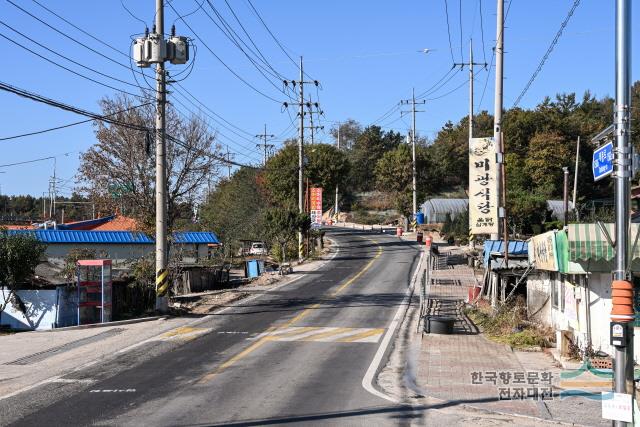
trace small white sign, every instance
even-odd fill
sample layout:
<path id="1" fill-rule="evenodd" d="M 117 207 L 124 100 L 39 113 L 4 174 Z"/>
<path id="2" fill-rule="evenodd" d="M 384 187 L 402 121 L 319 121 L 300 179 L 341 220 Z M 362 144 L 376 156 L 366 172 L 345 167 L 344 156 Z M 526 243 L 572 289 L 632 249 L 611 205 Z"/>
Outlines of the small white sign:
<path id="1" fill-rule="evenodd" d="M 602 392 L 602 418 L 626 422 L 631 423 L 633 418 L 632 405 L 632 396 L 629 394 L 610 392 Z"/>

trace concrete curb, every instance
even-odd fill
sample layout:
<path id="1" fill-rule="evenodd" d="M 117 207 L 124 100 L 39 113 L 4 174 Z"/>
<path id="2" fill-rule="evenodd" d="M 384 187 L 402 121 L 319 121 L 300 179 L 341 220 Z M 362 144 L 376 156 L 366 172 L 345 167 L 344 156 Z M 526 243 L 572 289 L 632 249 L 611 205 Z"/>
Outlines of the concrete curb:
<path id="1" fill-rule="evenodd" d="M 165 315 L 160 316 L 144 317 L 143 318 L 131 319 L 119 321 L 100 323 L 81 325 L 58 328 L 42 331 L 31 331 L 34 332 L 44 332 L 48 333 L 60 331 L 76 330 L 96 328 L 115 326 L 131 324 L 152 321 L 161 319 L 165 320 L 173 316 Z"/>

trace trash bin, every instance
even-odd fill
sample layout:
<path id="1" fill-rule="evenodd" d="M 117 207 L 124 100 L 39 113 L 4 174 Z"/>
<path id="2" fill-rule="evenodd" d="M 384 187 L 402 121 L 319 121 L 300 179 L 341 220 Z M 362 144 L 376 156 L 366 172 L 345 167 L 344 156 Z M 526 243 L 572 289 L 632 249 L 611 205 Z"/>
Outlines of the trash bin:
<path id="1" fill-rule="evenodd" d="M 401 227 L 397 227 L 396 230 L 396 236 L 402 236 L 403 234 L 403 228 Z"/>
<path id="2" fill-rule="evenodd" d="M 419 225 L 424 224 L 425 217 L 423 212 L 418 212 L 415 214 L 416 222 Z"/>
<path id="3" fill-rule="evenodd" d="M 416 234 L 416 240 L 418 243 L 422 243 L 423 239 L 423 233 L 422 231 L 418 231 Z"/>
<path id="4" fill-rule="evenodd" d="M 437 315 L 430 315 L 425 317 L 424 326 L 424 333 L 445 334 L 453 334 L 453 327 L 455 322 L 455 318 L 453 317 Z"/>

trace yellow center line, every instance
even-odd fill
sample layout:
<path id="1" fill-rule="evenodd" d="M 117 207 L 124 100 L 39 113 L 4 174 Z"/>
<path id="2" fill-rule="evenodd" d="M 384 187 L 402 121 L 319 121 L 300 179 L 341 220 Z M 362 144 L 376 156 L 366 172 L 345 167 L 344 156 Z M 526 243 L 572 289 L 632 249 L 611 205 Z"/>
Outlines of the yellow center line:
<path id="1" fill-rule="evenodd" d="M 288 322 L 279 328 L 271 327 L 261 334 L 264 336 L 258 340 L 244 350 L 229 359 L 220 365 L 213 371 L 205 375 L 195 383 L 200 384 L 206 383 L 222 371 L 248 355 L 269 341 L 273 341 L 273 336 L 269 334 L 275 330 L 285 329 L 292 326 L 312 311 L 321 305 L 317 303 L 305 309 Z M 371 239 L 367 239 L 377 245 L 377 252 L 373 259 L 368 263 L 354 276 L 336 290 L 330 296 L 335 297 L 354 282 L 365 273 L 382 253 L 382 248 L 377 241 Z"/>

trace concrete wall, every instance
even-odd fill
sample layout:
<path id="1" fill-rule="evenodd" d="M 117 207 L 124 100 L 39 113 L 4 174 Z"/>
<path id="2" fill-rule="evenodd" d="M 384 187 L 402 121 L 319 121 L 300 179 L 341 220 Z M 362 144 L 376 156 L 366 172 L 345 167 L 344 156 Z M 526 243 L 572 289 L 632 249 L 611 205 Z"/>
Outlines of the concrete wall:
<path id="1" fill-rule="evenodd" d="M 530 275 L 527 281 L 527 305 L 529 315 L 543 324 L 556 329 L 558 346 L 566 350 L 568 336 L 582 348 L 586 348 L 590 332 L 593 351 L 602 351 L 610 355 L 614 352 L 610 344 L 609 329 L 611 306 L 611 272 L 592 273 L 588 275 L 563 275 L 556 273 L 538 271 L 534 274 Z M 640 360 L 640 328 L 635 327 L 634 332 L 634 349 L 636 361 Z M 589 307 L 589 317 L 586 311 Z"/>
<path id="2" fill-rule="evenodd" d="M 59 286 L 55 289 L 31 290 L 18 290 L 17 294 L 25 305 L 26 313 L 24 313 L 10 302 L 4 312 L 0 312 L 0 325 L 7 326 L 16 330 L 46 330 L 60 327 L 73 326 L 77 324 L 77 293 L 75 289 L 71 289 L 65 286 Z M 4 299 L 8 294 L 8 290 L 0 288 L 0 304 L 4 304 Z"/>
<path id="3" fill-rule="evenodd" d="M 154 244 L 65 244 L 56 244 L 48 244 L 45 254 L 48 259 L 57 260 L 64 259 L 72 249 L 86 249 L 95 251 L 98 258 L 104 258 L 111 259 L 115 265 L 125 264 L 154 252 Z"/>

